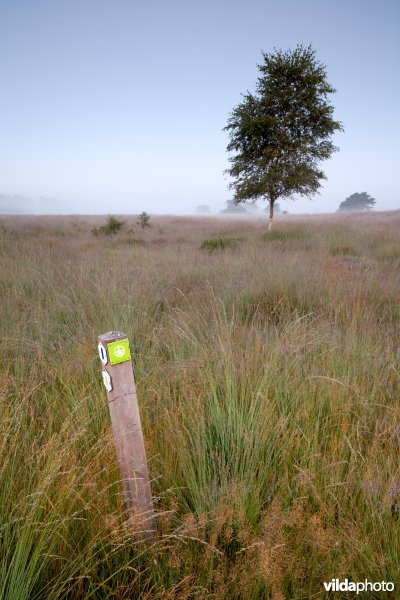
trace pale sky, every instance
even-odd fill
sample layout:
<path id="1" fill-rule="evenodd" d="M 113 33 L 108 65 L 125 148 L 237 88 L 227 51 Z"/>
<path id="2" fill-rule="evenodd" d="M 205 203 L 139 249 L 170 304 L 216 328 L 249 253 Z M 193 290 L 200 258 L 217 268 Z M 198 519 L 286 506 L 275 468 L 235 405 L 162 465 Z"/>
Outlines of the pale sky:
<path id="1" fill-rule="evenodd" d="M 192 213 L 199 204 L 209 205 L 213 211 L 221 209 L 232 195 L 227 189 L 227 133 L 222 131 L 231 110 L 241 101 L 241 93 L 254 90 L 262 51 L 293 48 L 299 43 L 312 44 L 319 60 L 326 64 L 329 82 L 338 90 L 330 99 L 336 108 L 335 117 L 344 123 L 345 131 L 333 138 L 341 150 L 322 166 L 328 178 L 316 199 L 279 203 L 292 212 L 333 212 L 347 196 L 364 190 L 377 199 L 377 209 L 400 209 L 399 176 L 400 4 L 397 0 L 334 0 L 240 1 L 116 0 L 0 0 L 0 194 L 20 194 L 33 200 L 32 211 L 54 207 L 54 212 L 81 213 Z M 52 204 L 38 197 L 56 198 Z"/>

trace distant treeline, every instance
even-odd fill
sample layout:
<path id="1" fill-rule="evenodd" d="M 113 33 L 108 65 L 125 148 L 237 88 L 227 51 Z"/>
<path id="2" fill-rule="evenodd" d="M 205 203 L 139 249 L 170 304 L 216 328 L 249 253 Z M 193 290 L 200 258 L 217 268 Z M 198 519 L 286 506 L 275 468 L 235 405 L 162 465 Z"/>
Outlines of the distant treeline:
<path id="1" fill-rule="evenodd" d="M 36 199 L 31 199 L 18 194 L 0 194 L 0 213 L 5 214 L 53 214 L 59 212 L 62 207 L 58 201 L 52 198 L 40 197 Z"/>

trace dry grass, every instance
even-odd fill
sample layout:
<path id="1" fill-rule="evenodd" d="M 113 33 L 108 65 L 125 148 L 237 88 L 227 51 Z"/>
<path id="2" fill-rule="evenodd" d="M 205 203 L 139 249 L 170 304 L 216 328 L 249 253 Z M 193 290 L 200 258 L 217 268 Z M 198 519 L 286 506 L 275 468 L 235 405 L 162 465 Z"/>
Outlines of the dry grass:
<path id="1" fill-rule="evenodd" d="M 400 503 L 399 326 L 400 266 L 399 213 L 283 219 L 269 237 L 260 221 L 201 218 L 152 217 L 152 227 L 144 232 L 135 226 L 136 217 L 128 218 L 127 230 L 110 238 L 93 237 L 91 229 L 105 222 L 102 217 L 2 217 L 0 231 L 0 283 L 2 310 L 0 393 L 0 597 L 15 600 L 38 598 L 146 598 L 282 599 L 324 597 L 322 582 L 334 577 L 376 581 L 400 581 L 398 516 Z M 159 535 L 150 549 L 132 541 L 124 512 L 96 346 L 96 335 L 112 329 L 124 330 L 130 336 L 144 431 L 158 513 Z M 203 240 L 237 238 L 241 243 L 209 252 L 200 249 Z"/>

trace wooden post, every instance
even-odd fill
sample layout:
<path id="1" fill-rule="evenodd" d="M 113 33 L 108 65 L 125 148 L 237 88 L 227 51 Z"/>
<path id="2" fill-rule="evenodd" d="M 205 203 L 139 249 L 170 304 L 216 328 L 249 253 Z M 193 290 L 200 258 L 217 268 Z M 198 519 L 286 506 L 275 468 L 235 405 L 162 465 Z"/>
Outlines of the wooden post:
<path id="1" fill-rule="evenodd" d="M 112 331 L 99 336 L 99 353 L 103 366 L 103 381 L 106 388 L 118 463 L 124 488 L 125 503 L 128 515 L 137 531 L 137 536 L 146 539 L 152 537 L 156 531 L 155 517 L 144 444 L 129 345 L 129 341 L 126 335 L 120 332 Z"/>

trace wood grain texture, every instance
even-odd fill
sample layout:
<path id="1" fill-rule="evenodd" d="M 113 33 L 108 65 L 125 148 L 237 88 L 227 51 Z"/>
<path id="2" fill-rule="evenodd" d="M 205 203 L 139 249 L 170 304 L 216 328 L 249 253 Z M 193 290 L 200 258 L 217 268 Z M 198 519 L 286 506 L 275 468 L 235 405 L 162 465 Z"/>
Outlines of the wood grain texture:
<path id="1" fill-rule="evenodd" d="M 108 361 L 104 368 L 109 372 L 112 382 L 112 390 L 107 394 L 118 463 L 123 484 L 126 507 L 129 516 L 132 521 L 133 530 L 137 531 L 138 537 L 149 538 L 155 534 L 156 528 L 153 503 L 144 443 L 134 377 L 131 360 L 113 365 Z M 126 335 L 120 332 L 109 332 L 98 337 L 99 342 L 103 343 L 108 353 L 108 344 L 118 340 L 127 339 Z"/>

